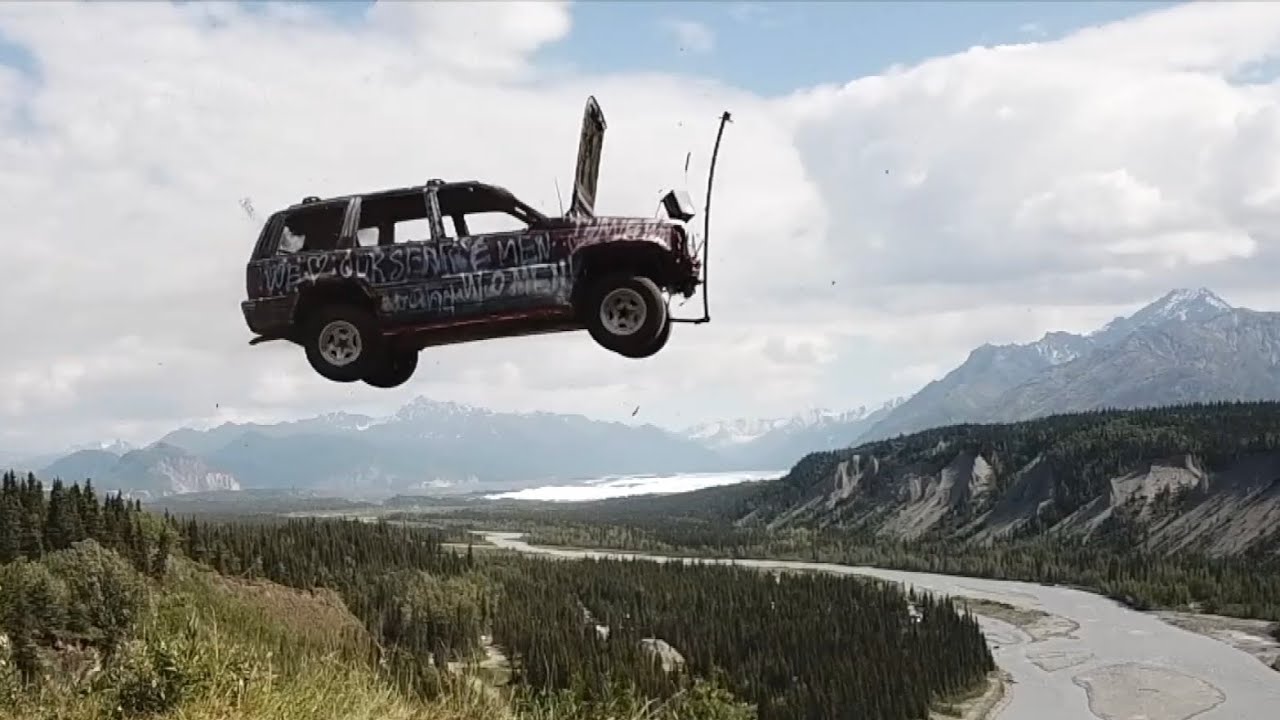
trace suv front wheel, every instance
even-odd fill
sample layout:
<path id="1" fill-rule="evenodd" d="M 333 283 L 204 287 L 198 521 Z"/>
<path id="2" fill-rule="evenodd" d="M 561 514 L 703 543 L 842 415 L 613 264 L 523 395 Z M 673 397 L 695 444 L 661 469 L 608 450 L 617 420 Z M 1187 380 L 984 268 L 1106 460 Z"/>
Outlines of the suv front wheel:
<path id="1" fill-rule="evenodd" d="M 338 382 L 354 382 L 366 376 L 379 365 L 381 339 L 377 331 L 376 318 L 366 310 L 352 305 L 339 304 L 322 307 L 310 315 L 305 324 L 302 340 L 308 361 L 316 372 L 327 379 Z"/>
<path id="2" fill-rule="evenodd" d="M 668 319 L 653 342 L 633 353 L 622 351 L 618 352 L 626 357 L 636 359 L 649 357 L 655 354 L 665 347 L 670 337 L 671 329 L 673 323 Z"/>
<path id="3" fill-rule="evenodd" d="M 594 283 L 584 299 L 582 315 L 589 332 L 596 342 L 607 349 L 627 357 L 636 358 L 647 357 L 657 352 L 666 342 L 670 322 L 666 300 L 655 283 L 648 278 L 623 274 L 607 276 Z"/>

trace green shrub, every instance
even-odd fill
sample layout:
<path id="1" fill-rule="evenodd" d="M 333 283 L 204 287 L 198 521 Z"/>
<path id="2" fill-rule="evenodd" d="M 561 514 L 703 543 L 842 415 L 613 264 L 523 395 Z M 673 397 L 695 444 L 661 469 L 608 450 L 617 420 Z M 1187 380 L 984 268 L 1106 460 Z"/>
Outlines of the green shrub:
<path id="1" fill-rule="evenodd" d="M 109 654 L 127 637 L 134 627 L 146 603 L 146 582 L 133 567 L 116 553 L 106 549 L 91 539 L 73 544 L 72 548 L 47 555 L 42 561 L 65 585 L 69 593 L 66 630 L 77 639 L 85 640 Z"/>
<path id="2" fill-rule="evenodd" d="M 50 644 L 64 635 L 70 593 L 65 583 L 42 564 L 20 559 L 0 567 L 0 626 L 9 639 L 9 656 L 14 669 L 23 682 L 29 683 L 37 680 L 45 673 L 39 651 L 39 645 Z"/>

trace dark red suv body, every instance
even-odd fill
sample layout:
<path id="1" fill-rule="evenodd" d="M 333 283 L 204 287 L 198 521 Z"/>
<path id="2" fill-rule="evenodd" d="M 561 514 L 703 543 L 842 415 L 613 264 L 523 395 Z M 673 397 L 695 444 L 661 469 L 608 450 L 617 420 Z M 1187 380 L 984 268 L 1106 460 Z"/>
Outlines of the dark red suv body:
<path id="1" fill-rule="evenodd" d="M 629 357 L 648 357 L 664 346 L 671 330 L 666 298 L 673 294 L 692 296 L 701 281 L 701 265 L 684 224 L 694 215 L 684 193 L 670 193 L 662 200 L 670 219 L 603 218 L 592 215 L 605 122 L 593 97 L 585 112 L 571 210 L 563 217 L 547 217 L 499 187 L 477 182 L 431 181 L 421 186 L 327 199 L 311 198 L 272 215 L 260 234 L 246 273 L 248 299 L 241 304 L 245 319 L 257 342 L 282 339 L 301 344 L 317 373 L 339 382 L 361 380 L 378 387 L 398 386 L 412 375 L 420 349 L 436 345 L 585 328 L 603 346 Z M 496 217 L 508 225 L 494 232 L 478 231 L 477 226 Z"/>

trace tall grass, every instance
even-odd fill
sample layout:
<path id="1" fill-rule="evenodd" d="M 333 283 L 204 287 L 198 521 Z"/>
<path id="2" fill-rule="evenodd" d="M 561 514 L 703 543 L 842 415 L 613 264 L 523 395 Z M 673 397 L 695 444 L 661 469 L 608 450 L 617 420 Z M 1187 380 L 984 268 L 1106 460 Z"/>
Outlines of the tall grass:
<path id="1" fill-rule="evenodd" d="M 437 699 L 408 698 L 376 670 L 376 643 L 333 594 L 301 592 L 268 583 L 242 583 L 220 577 L 189 562 L 178 561 L 161 584 L 151 589 L 147 611 L 136 634 L 88 680 L 77 684 L 57 676 L 35 688 L 0 690 L 0 718 L 7 720 L 116 720 L 145 716 L 191 720 L 452 720 L 510 717 L 507 701 L 463 678 L 444 678 Z"/>
<path id="2" fill-rule="evenodd" d="M 334 593 L 300 591 L 271 583 L 227 578 L 179 557 L 174 559 L 164 580 L 149 587 L 145 612 L 133 636 L 109 658 L 90 657 L 75 674 L 57 673 L 34 688 L 20 686 L 0 646 L 0 720 L 123 720 L 130 717 L 175 720 L 746 720 L 755 714 L 717 685 L 700 684 L 662 703 L 647 700 L 624 686 L 606 702 L 584 703 L 570 694 L 493 687 L 478 667 L 435 675 L 429 695 L 407 689 L 367 631 Z"/>

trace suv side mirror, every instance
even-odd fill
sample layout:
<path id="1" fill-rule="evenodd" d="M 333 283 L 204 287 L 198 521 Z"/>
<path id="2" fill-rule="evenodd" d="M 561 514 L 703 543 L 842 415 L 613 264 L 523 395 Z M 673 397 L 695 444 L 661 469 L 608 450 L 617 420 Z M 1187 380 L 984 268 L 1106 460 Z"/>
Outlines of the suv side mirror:
<path id="1" fill-rule="evenodd" d="M 690 196 L 684 190 L 673 190 L 664 195 L 661 202 L 668 216 L 682 222 L 686 222 L 695 216 L 696 212 Z"/>

